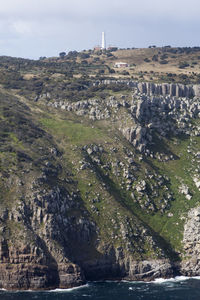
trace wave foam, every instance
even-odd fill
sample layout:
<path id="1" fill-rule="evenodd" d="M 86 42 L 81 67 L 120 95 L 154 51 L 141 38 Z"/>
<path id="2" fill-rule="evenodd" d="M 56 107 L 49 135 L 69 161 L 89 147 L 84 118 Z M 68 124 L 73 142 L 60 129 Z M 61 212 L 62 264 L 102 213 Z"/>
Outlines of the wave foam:
<path id="1" fill-rule="evenodd" d="M 56 288 L 58 289 L 51 290 L 48 292 L 70 292 L 75 290 L 84 288 L 89 287 L 89 284 L 86 284 L 84 285 L 72 288 L 64 289 Z"/>
<path id="2" fill-rule="evenodd" d="M 178 282 L 185 281 L 191 279 L 195 279 L 200 280 L 200 276 L 195 276 L 191 277 L 185 276 L 175 276 L 177 277 L 166 279 L 162 278 L 158 278 L 151 282 L 148 283 L 153 283 L 160 284 L 168 282 Z"/>

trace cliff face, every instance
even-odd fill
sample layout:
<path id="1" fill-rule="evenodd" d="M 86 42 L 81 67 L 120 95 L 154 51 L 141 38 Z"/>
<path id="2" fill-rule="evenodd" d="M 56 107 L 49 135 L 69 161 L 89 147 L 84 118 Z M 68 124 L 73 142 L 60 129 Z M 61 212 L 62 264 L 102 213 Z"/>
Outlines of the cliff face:
<path id="1" fill-rule="evenodd" d="M 1 145 L 2 149 L 1 181 L 2 191 L 1 211 L 0 244 L 0 287 L 8 289 L 34 289 L 77 286 L 84 283 L 86 279 L 119 278 L 123 277 L 130 278 L 150 278 L 154 273 L 158 274 L 162 273 L 159 266 L 147 261 L 138 266 L 131 251 L 135 248 L 135 252 L 142 251 L 143 243 L 149 243 L 146 247 L 153 252 L 157 247 L 158 257 L 165 257 L 163 250 L 157 244 L 150 231 L 139 219 L 126 217 L 124 221 L 120 213 L 112 222 L 120 221 L 119 239 L 123 238 L 123 247 L 116 246 L 113 242 L 106 242 L 102 237 L 97 223 L 93 221 L 91 213 L 84 205 L 80 192 L 77 188 L 77 183 L 63 161 L 63 154 L 57 149 L 52 137 L 38 127 L 35 123 L 30 110 L 16 99 L 1 95 L 2 130 L 1 135 L 4 140 Z M 131 237 L 135 234 L 142 237 L 137 241 Z M 132 250 L 129 244 L 135 243 Z M 13 161 L 13 153 L 17 154 Z M 100 151 L 97 146 L 95 151 Z M 7 156 L 5 161 L 3 155 Z"/>
<path id="2" fill-rule="evenodd" d="M 5 240 L 1 242 L 1 259 L 0 272 L 1 270 L 0 284 L 1 288 L 10 289 L 48 289 L 58 287 L 65 288 L 83 284 L 85 280 L 83 273 L 77 265 L 67 261 L 64 263 L 58 263 L 52 256 L 47 249 L 40 248 L 40 241 L 35 241 L 35 245 L 26 244 L 25 242 L 21 242 L 21 246 L 15 244 L 15 248 L 7 245 Z"/>
<path id="3" fill-rule="evenodd" d="M 33 81 L 37 81 L 37 97 L 34 99 L 30 82 L 26 83 L 32 93 L 29 99 L 20 85 L 17 89 L 8 89 L 1 87 L 0 100 L 0 288 L 15 289 L 36 289 L 77 286 L 89 280 L 113 279 L 142 280 L 150 280 L 157 277 L 170 277 L 177 274 L 192 275 L 199 275 L 199 199 L 200 177 L 199 160 L 200 134 L 198 86 L 190 86 L 125 82 L 132 89 L 92 98 L 85 100 L 75 101 L 64 97 L 59 74 L 45 79 L 42 93 L 38 86 L 37 77 Z M 114 82 L 103 82 L 108 85 Z"/>
<path id="4" fill-rule="evenodd" d="M 188 214 L 184 227 L 184 233 L 183 237 L 184 249 L 187 259 L 183 260 L 182 265 L 182 272 L 191 276 L 195 276 L 199 275 L 200 271 L 200 260 L 199 262 L 200 249 L 199 244 L 200 246 L 200 207 L 196 207 L 196 208 L 191 209 Z"/>
<path id="5" fill-rule="evenodd" d="M 193 97 L 199 97 L 200 95 L 200 85 L 196 84 L 191 84 L 187 85 L 176 83 L 162 83 L 144 82 L 140 82 L 129 80 L 102 80 L 104 81 L 99 81 L 94 84 L 98 86 L 102 84 L 107 85 L 126 85 L 133 88 L 137 91 L 137 93 L 145 94 L 150 96 L 154 95 L 161 96 L 182 97 L 192 98 Z"/>
<path id="6" fill-rule="evenodd" d="M 70 212 L 71 210 L 79 208 L 80 204 L 77 199 L 78 195 L 74 192 L 69 193 L 59 182 L 58 175 L 62 167 L 55 164 L 56 158 L 59 154 L 56 149 L 49 136 L 30 120 L 31 115 L 29 109 L 13 98 L 9 100 L 4 96 L 1 95 L 1 114 L 7 117 L 6 122 L 1 120 L 2 124 L 1 131 L 2 142 L 1 147 L 2 151 L 1 178 L 2 178 L 1 185 L 2 190 L 0 228 L 0 246 L 1 268 L 0 287 L 11 289 L 24 289 L 31 288 L 36 289 L 40 288 L 67 287 L 78 285 L 84 282 L 85 278 L 78 265 L 72 262 L 65 253 L 69 247 L 68 242 L 72 243 L 77 239 L 84 242 L 88 237 L 89 225 L 92 232 L 94 226 L 86 218 L 82 217 L 82 223 L 78 224 L 80 220 L 77 216 L 72 223 L 71 218 L 66 216 L 66 211 Z M 47 148 L 41 145 L 40 138 L 44 138 Z M 24 141 L 23 147 L 18 144 L 19 139 Z M 10 140 L 11 131 L 13 135 Z M 17 109 L 13 108 L 17 105 Z M 64 248 L 63 244 L 67 244 Z"/>

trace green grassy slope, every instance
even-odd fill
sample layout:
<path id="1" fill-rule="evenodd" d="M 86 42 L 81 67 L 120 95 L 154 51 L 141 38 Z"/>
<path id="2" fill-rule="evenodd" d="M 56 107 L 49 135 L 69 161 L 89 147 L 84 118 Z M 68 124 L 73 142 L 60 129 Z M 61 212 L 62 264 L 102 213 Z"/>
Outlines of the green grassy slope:
<path id="1" fill-rule="evenodd" d="M 65 188 L 70 192 L 79 191 L 82 208 L 74 208 L 67 212 L 69 216 L 81 216 L 85 208 L 88 213 L 87 217 L 95 223 L 99 230 L 98 236 L 101 252 L 109 243 L 117 247 L 124 247 L 133 254 L 135 259 L 158 257 L 167 256 L 177 260 L 177 253 L 182 252 L 182 239 L 184 222 L 189 209 L 199 204 L 199 192 L 192 179 L 197 163 L 193 154 L 200 150 L 200 141 L 199 137 L 170 136 L 159 141 L 155 136 L 156 150 L 165 153 L 172 153 L 177 159 L 164 162 L 160 161 L 156 158 L 146 157 L 141 158 L 141 154 L 124 138 L 119 130 L 119 124 L 130 124 L 126 112 L 126 108 L 121 109 L 119 114 L 110 119 L 92 121 L 87 115 L 79 116 L 73 112 L 54 108 L 48 105 L 54 101 L 62 101 L 75 102 L 86 99 L 106 99 L 110 96 L 121 97 L 121 94 L 131 97 L 131 89 L 120 86 L 118 90 L 112 87 L 105 90 L 105 86 L 97 88 L 90 86 L 91 74 L 95 73 L 95 79 L 110 76 L 109 70 L 101 60 L 105 60 L 110 67 L 114 60 L 102 54 L 100 61 L 93 61 L 97 54 L 91 53 L 88 63 L 91 59 L 91 67 L 84 67 L 79 57 L 71 58 L 67 57 L 64 61 L 57 59 L 39 62 L 27 61 L 17 61 L 7 58 L 1 58 L 2 62 L 0 105 L 0 205 L 3 211 L 6 207 L 10 210 L 20 199 L 24 199 L 29 188 L 30 182 L 41 176 L 41 169 L 50 164 L 48 182 L 45 182 L 44 187 L 58 185 Z M 154 208 L 150 209 L 145 206 L 147 199 L 136 190 L 132 191 L 141 180 L 145 180 Z M 186 184 L 193 195 L 190 201 L 178 191 L 181 184 Z M 134 181 L 129 190 L 127 187 L 126 172 L 129 168 Z M 169 206 L 162 211 L 161 209 L 168 192 L 172 195 Z M 133 58 L 135 50 L 132 50 L 127 57 L 130 61 L 135 59 L 142 64 L 141 57 Z M 161 49 L 150 49 L 141 55 L 153 55 L 155 51 L 165 51 Z M 112 54 L 119 58 L 126 57 L 127 53 L 121 51 Z M 54 157 L 50 149 L 58 149 L 58 155 Z M 14 232 L 15 226 L 9 223 L 10 232 Z M 180 78 L 178 72 L 174 76 L 175 81 Z M 150 235 L 156 243 L 147 241 Z M 199 53 L 192 51 L 191 62 L 194 56 Z M 97 255 L 92 247 L 91 257 Z M 88 151 L 98 146 L 98 151 Z M 198 82 L 198 75 L 191 82 Z M 98 70 L 105 70 L 103 76 Z M 135 163 L 128 163 L 132 157 Z M 141 197 L 141 204 L 136 200 Z M 91 243 L 95 244 L 97 236 Z M 159 176 L 161 184 L 157 184 Z M 129 79 L 135 74 L 130 73 Z M 73 68 L 71 62 L 75 61 Z M 19 228 L 19 233 L 24 230 Z M 154 195 L 151 186 L 155 191 Z"/>

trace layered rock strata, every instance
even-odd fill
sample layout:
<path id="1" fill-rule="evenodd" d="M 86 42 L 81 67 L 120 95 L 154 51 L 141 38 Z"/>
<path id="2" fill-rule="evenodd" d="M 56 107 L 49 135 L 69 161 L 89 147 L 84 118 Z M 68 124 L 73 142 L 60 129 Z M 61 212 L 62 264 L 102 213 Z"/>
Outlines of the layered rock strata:
<path id="1" fill-rule="evenodd" d="M 100 84 L 109 85 L 126 85 L 129 87 L 133 88 L 138 92 L 142 94 L 163 96 L 167 96 L 168 95 L 172 97 L 190 97 L 188 98 L 195 97 L 199 97 L 200 95 L 200 85 L 196 84 L 192 85 L 186 85 L 178 83 L 161 83 L 159 84 L 151 82 L 140 82 L 128 80 L 104 80 L 102 81 L 98 81 L 93 84 L 96 85 L 102 85 Z"/>

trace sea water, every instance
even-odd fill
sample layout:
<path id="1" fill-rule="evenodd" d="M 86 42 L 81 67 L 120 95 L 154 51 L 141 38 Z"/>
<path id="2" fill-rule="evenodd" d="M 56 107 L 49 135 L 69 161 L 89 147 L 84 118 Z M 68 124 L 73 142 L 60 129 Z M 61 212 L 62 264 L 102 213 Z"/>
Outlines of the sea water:
<path id="1" fill-rule="evenodd" d="M 200 300 L 200 277 L 186 278 L 188 277 L 177 277 L 169 279 L 158 279 L 152 282 L 128 282 L 124 281 L 118 282 L 111 282 L 107 281 L 103 282 L 91 282 L 81 287 L 63 290 L 64 289 L 58 289 L 50 291 L 34 292 L 36 291 L 21 291 L 9 292 L 4 290 L 0 290 L 0 300 L 81 300 L 126 300 L 130 299 L 137 300 L 177 300 Z"/>

